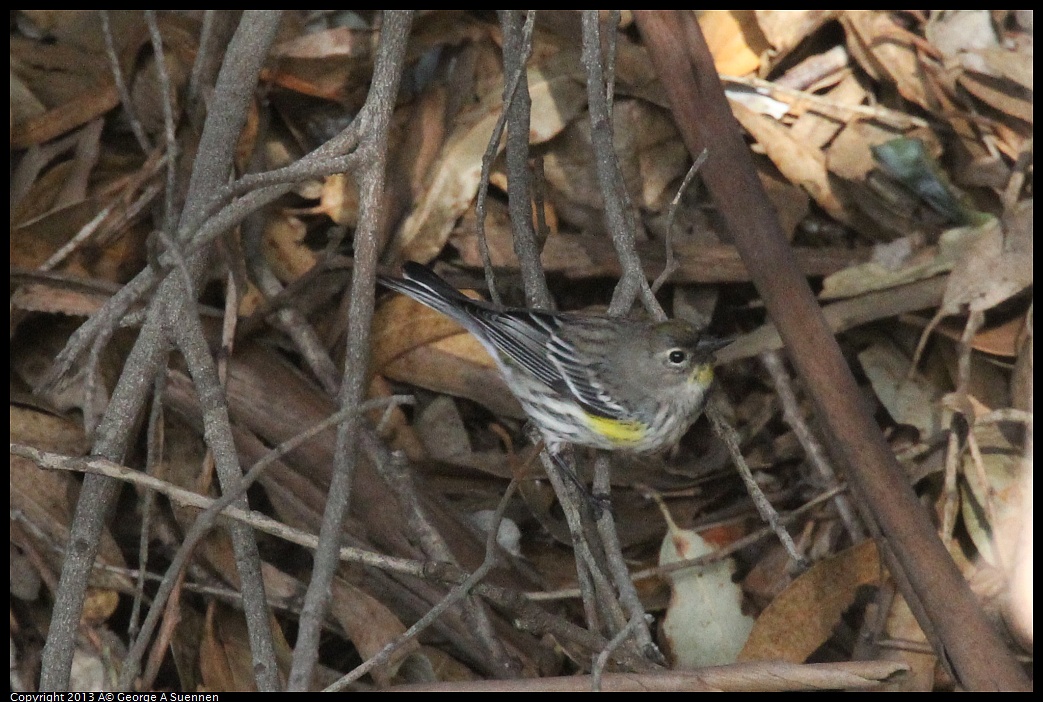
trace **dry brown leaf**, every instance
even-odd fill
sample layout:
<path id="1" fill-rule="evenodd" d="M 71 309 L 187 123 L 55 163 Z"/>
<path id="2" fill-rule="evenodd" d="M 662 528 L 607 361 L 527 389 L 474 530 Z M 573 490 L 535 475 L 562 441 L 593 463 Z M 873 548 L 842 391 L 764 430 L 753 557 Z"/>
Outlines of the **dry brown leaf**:
<path id="1" fill-rule="evenodd" d="M 521 409 L 500 375 L 495 363 L 476 339 L 446 317 L 404 296 L 395 296 L 379 307 L 374 317 L 372 341 L 372 369 L 389 377 L 439 392 L 472 399 L 499 414 L 515 417 L 523 417 Z"/>
<path id="2" fill-rule="evenodd" d="M 821 150 L 793 138 L 788 129 L 769 117 L 756 114 L 738 103 L 731 101 L 733 113 L 742 126 L 761 146 L 768 157 L 790 182 L 800 186 L 828 213 L 842 222 L 847 220 L 845 209 L 833 191 L 828 175 L 825 157 Z"/>
<path id="3" fill-rule="evenodd" d="M 103 115 L 119 104 L 119 96 L 106 55 L 99 13 L 94 10 L 50 15 L 44 23 L 50 42 L 14 36 L 11 43 L 12 72 L 18 75 L 19 114 L 29 119 L 12 122 L 11 143 L 13 148 L 23 148 L 48 141 Z M 163 37 L 166 58 L 176 80 L 187 75 L 194 58 L 198 26 L 194 20 L 172 13 L 161 13 L 156 19 Z M 139 12 L 112 12 L 110 18 L 116 52 L 133 95 L 137 76 L 134 70 L 139 48 L 149 40 Z M 40 114 L 24 97 L 27 90 L 48 110 Z M 147 79 L 139 85 L 150 92 L 156 83 Z"/>
<path id="4" fill-rule="evenodd" d="M 214 480 L 214 476 L 205 474 L 207 448 L 200 433 L 177 413 L 169 412 L 164 415 L 162 458 L 157 463 L 155 473 L 156 477 L 193 492 L 206 494 L 209 488 L 204 479 Z M 212 572 L 234 587 L 239 586 L 238 569 L 230 535 L 226 529 L 214 529 L 209 531 L 196 547 L 195 554 L 208 564 Z M 186 532 L 199 516 L 201 510 L 174 503 L 171 507 L 175 518 Z"/>
<path id="5" fill-rule="evenodd" d="M 975 97 L 1001 113 L 1013 117 L 1032 126 L 1034 119 L 1034 104 L 1031 93 L 1027 93 L 1018 86 L 1009 83 L 1005 84 L 987 76 L 970 72 L 964 72 L 959 79 L 959 84 Z"/>
<path id="6" fill-rule="evenodd" d="M 56 164 L 36 179 L 11 213 L 12 224 L 22 227 L 26 227 L 57 209 L 70 208 L 83 202 L 84 196 L 71 200 L 67 195 L 67 185 L 77 170 L 75 160 L 69 159 Z M 92 214 L 97 211 L 98 207 L 92 207 Z M 20 259 L 16 262 L 20 265 L 24 262 Z"/>
<path id="7" fill-rule="evenodd" d="M 916 427 L 923 439 L 937 435 L 950 426 L 951 412 L 942 407 L 940 401 L 945 391 L 929 379 L 918 373 L 910 374 L 910 357 L 884 336 L 859 353 L 858 358 L 877 398 L 896 422 Z"/>
<path id="8" fill-rule="evenodd" d="M 613 144 L 625 185 L 634 205 L 648 210 L 660 210 L 665 208 L 689 165 L 689 157 L 679 138 L 671 117 L 663 109 L 642 100 L 623 99 L 615 101 L 613 113 L 614 132 Z M 544 169 L 554 202 L 572 224 L 581 229 L 603 227 L 603 202 L 595 171 L 590 122 L 585 116 L 569 125 L 544 156 Z M 567 216 L 577 208 L 584 210 L 579 215 Z"/>
<path id="9" fill-rule="evenodd" d="M 56 582 L 64 559 L 63 555 L 71 540 L 69 529 L 79 487 L 77 479 L 65 472 L 43 470 L 27 459 L 12 455 L 10 459 L 10 510 L 31 527 L 16 531 L 32 542 L 20 544 L 24 548 L 31 548 L 45 559 L 53 571 L 44 581 Z M 10 441 L 70 456 L 82 456 L 86 454 L 89 444 L 80 425 L 73 421 L 13 404 L 10 408 Z M 107 528 L 102 534 L 99 558 L 102 563 L 120 568 L 127 567 L 120 548 Z M 94 601 L 99 606 L 91 619 L 96 622 L 110 615 L 113 610 L 112 595 L 107 591 L 97 591 Z M 131 582 L 124 576 L 100 570 L 97 576 L 104 581 L 112 582 L 115 587 L 129 587 Z"/>
<path id="10" fill-rule="evenodd" d="M 749 638 L 739 657 L 738 661 L 777 660 L 800 663 L 830 638 L 843 613 L 853 603 L 858 587 L 877 584 L 881 577 L 881 566 L 875 542 L 869 540 L 816 564 L 790 584 L 758 617 Z"/>
<path id="11" fill-rule="evenodd" d="M 302 243 L 307 232 L 304 224 L 298 217 L 285 215 L 273 215 L 267 219 L 264 235 L 264 246 L 266 258 L 276 276 L 285 283 L 290 283 L 312 270 L 318 259 L 316 253 Z"/>
<path id="12" fill-rule="evenodd" d="M 793 138 L 812 147 L 824 149 L 846 125 L 835 115 L 826 115 L 811 106 L 806 106 L 801 110 L 802 104 L 798 101 L 791 107 L 791 111 L 801 114 L 790 129 Z M 842 115 L 844 106 L 861 105 L 868 98 L 868 93 L 855 76 L 849 73 L 838 84 L 823 95 L 825 99 L 841 108 L 838 112 Z"/>
<path id="13" fill-rule="evenodd" d="M 467 681 L 478 680 L 479 678 L 475 672 L 440 648 L 424 645 L 420 651 L 431 664 L 431 668 L 435 679 L 442 682 Z"/>
<path id="14" fill-rule="evenodd" d="M 104 55 L 87 55 L 81 49 L 61 44 L 49 45 L 12 36 L 11 45 L 11 72 L 17 76 L 20 95 L 18 113 L 25 121 L 11 123 L 11 147 L 19 149 L 48 141 L 100 117 L 119 103 L 119 97 Z M 44 106 L 47 110 L 41 113 L 38 105 Z"/>
<path id="15" fill-rule="evenodd" d="M 492 267 L 518 269 L 518 259 L 514 247 L 514 236 L 507 203 L 500 200 L 490 198 L 486 203 L 486 216 L 484 226 L 486 240 Z M 460 254 L 461 259 L 466 265 L 478 267 L 482 265 L 477 236 L 477 218 L 473 209 L 469 209 L 460 220 L 450 236 L 449 242 Z M 547 240 L 555 238 L 554 229 Z"/>
<path id="16" fill-rule="evenodd" d="M 403 223 L 397 237 L 397 249 L 402 260 L 429 261 L 440 252 L 457 220 L 471 204 L 478 191 L 482 158 L 501 110 L 502 83 L 489 85 L 478 101 L 466 105 L 456 119 L 456 124 L 428 178 L 428 184 L 412 212 Z M 543 64 L 530 67 L 527 77 L 532 104 L 529 142 L 538 145 L 559 134 L 576 116 L 585 105 L 586 95 L 583 83 L 577 79 L 579 68 L 576 53 L 561 53 Z"/>
<path id="17" fill-rule="evenodd" d="M 273 55 L 278 58 L 270 71 L 265 72 L 265 78 L 280 86 L 299 93 L 336 102 L 360 104 L 358 98 L 372 72 L 372 58 L 377 33 L 372 30 L 337 27 L 302 34 L 282 42 L 273 49 Z"/>
<path id="18" fill-rule="evenodd" d="M 909 691 L 926 692 L 934 689 L 937 658 L 933 653 L 928 653 L 913 648 L 918 645 L 925 649 L 929 648 L 926 637 L 903 597 L 895 595 L 884 627 L 886 636 L 892 640 L 904 642 L 908 645 L 902 648 L 888 648 L 881 651 L 879 656 L 883 659 L 905 663 L 909 668 L 909 672 L 897 681 L 887 684 L 884 688 L 890 691 Z"/>
<path id="19" fill-rule="evenodd" d="M 1023 51 L 1011 50 L 1000 46 L 993 48 L 978 50 L 975 54 L 981 61 L 974 61 L 972 65 L 966 65 L 970 62 L 961 58 L 966 68 L 982 66 L 983 72 L 990 76 L 1008 79 L 1027 91 L 1032 91 L 1034 87 L 1034 66 L 1031 55 Z"/>
<path id="20" fill-rule="evenodd" d="M 1022 451 L 1011 442 L 996 424 L 979 424 L 972 428 L 979 452 L 977 458 L 971 450 L 964 453 L 962 462 L 961 511 L 965 526 L 980 555 L 990 564 L 1006 572 L 1012 567 L 1022 524 L 1026 517 L 1023 511 L 1026 495 L 1028 465 L 1023 459 Z M 978 458 L 982 465 L 976 465 Z"/>
<path id="21" fill-rule="evenodd" d="M 381 438 L 394 450 L 403 451 L 411 461 L 420 461 L 427 458 L 427 454 L 419 437 L 410 424 L 401 408 L 395 407 L 386 419 L 384 410 L 375 410 L 368 414 L 373 426 L 381 428 Z M 368 399 L 391 396 L 393 392 L 390 384 L 382 375 L 374 374 L 371 378 L 367 395 Z"/>
<path id="22" fill-rule="evenodd" d="M 981 354 L 971 354 L 969 361 L 969 376 L 966 388 L 969 401 L 973 408 L 975 417 L 995 409 L 1010 407 L 1012 400 L 1008 385 L 1009 374 L 1006 369 Z M 958 383 L 961 350 L 957 344 L 938 344 L 934 348 L 938 360 L 946 369 L 945 380 L 939 381 L 939 385 L 949 388 Z"/>
<path id="23" fill-rule="evenodd" d="M 199 645 L 198 665 L 204 690 L 228 690 L 257 691 L 253 667 L 253 658 L 250 650 L 245 623 L 240 613 L 230 612 L 222 604 L 212 603 L 207 612 L 205 629 Z"/>
<path id="24" fill-rule="evenodd" d="M 756 71 L 760 63 L 760 58 L 770 47 L 761 30 L 753 11 L 747 10 L 709 10 L 698 13 L 698 21 L 719 73 L 737 76 Z"/>
<path id="25" fill-rule="evenodd" d="M 997 35 L 990 10 L 957 10 L 933 13 L 925 29 L 926 38 L 945 56 L 947 68 L 954 73 L 954 80 L 976 97 L 1002 113 L 1015 117 L 1031 124 L 1033 117 L 1032 107 L 1033 69 L 1031 54 L 1003 45 Z"/>
<path id="26" fill-rule="evenodd" d="M 992 220 L 978 228 L 972 244 L 963 254 L 951 273 L 940 314 L 956 314 L 965 304 L 972 311 L 986 311 L 1032 285 L 1033 279 L 1032 253 L 1033 245 L 1032 237 L 1033 203 L 1029 200 L 1018 204 L 1002 224 L 997 220 Z"/>
<path id="27" fill-rule="evenodd" d="M 828 300 L 854 296 L 920 280 L 926 280 L 944 272 L 953 270 L 976 245 L 983 233 L 976 228 L 962 227 L 944 232 L 937 245 L 916 250 L 914 243 L 901 240 L 885 245 L 878 245 L 873 260 L 847 268 L 825 278 L 819 299 Z M 951 279 L 955 273 L 951 273 L 947 279 L 947 290 L 961 287 Z M 902 253 L 894 250 L 902 244 L 906 244 Z"/>
<path id="28" fill-rule="evenodd" d="M 416 417 L 416 433 L 420 438 L 428 456 L 433 459 L 449 465 L 462 466 L 507 479 L 512 477 L 507 458 L 501 450 L 477 451 L 473 449 L 464 421 L 454 401 L 448 396 L 439 396 L 423 407 Z"/>
<path id="29" fill-rule="evenodd" d="M 775 50 L 775 60 L 787 54 L 825 23 L 833 19 L 837 12 L 836 10 L 756 10 L 755 14 L 760 30 Z"/>
<path id="30" fill-rule="evenodd" d="M 205 620 L 204 613 L 193 607 L 183 603 L 178 613 L 178 622 L 172 633 L 169 650 L 176 670 L 181 689 L 188 691 L 194 691 L 200 688 L 199 673 L 199 648 L 202 637 Z"/>
<path id="31" fill-rule="evenodd" d="M 841 19 L 848 33 L 848 45 L 852 55 L 873 78 L 893 84 L 904 98 L 932 113 L 945 111 L 952 106 L 938 84 L 932 78 L 933 66 L 926 63 L 928 59 L 921 50 L 921 39 L 897 22 L 891 11 L 869 10 L 851 10 L 842 14 Z"/>
<path id="32" fill-rule="evenodd" d="M 976 333 L 971 343 L 972 349 L 999 356 L 1016 357 L 1018 353 L 1019 342 L 1026 329 L 1026 321 L 1023 316 L 1019 316 L 992 327 L 986 328 Z M 947 337 L 955 341 L 960 341 L 964 333 L 964 324 L 958 324 L 945 320 L 938 326 L 937 331 Z"/>
<path id="33" fill-rule="evenodd" d="M 406 627 L 390 610 L 374 597 L 344 580 L 339 578 L 333 581 L 331 589 L 330 613 L 342 626 L 355 646 L 362 660 L 368 660 L 406 631 Z M 387 663 L 370 671 L 380 687 L 386 687 L 396 673 L 404 658 L 420 650 L 419 642 L 415 637 L 396 650 Z"/>

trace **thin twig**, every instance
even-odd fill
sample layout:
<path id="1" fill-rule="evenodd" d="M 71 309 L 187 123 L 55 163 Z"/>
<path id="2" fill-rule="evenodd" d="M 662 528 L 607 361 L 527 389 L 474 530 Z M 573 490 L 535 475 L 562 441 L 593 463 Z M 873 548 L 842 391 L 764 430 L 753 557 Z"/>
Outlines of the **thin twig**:
<path id="1" fill-rule="evenodd" d="M 412 11 L 384 11 L 371 90 L 359 119 L 366 119 L 362 129 L 368 159 L 358 176 L 360 212 L 355 238 L 354 270 L 351 283 L 344 373 L 339 399 L 342 409 L 352 409 L 361 406 L 368 377 L 371 321 L 373 314 L 382 199 L 386 173 L 388 130 L 403 69 L 406 46 L 412 19 Z M 288 681 L 288 689 L 302 691 L 311 689 L 313 671 L 318 659 L 318 647 L 331 593 L 330 587 L 337 565 L 342 523 L 347 510 L 353 477 L 358 460 L 359 440 L 362 418 L 353 413 L 338 427 L 333 472 L 320 531 L 320 543 L 314 557 L 312 576 L 304 599 L 299 631 Z"/>
<path id="2" fill-rule="evenodd" d="M 507 117 L 507 135 L 505 151 L 508 176 L 508 206 L 512 227 L 514 249 L 518 258 L 528 306 L 540 309 L 553 309 L 553 303 L 540 262 L 540 246 L 533 225 L 533 196 L 532 179 L 529 164 L 529 145 L 531 102 L 526 75 L 526 64 L 532 53 L 532 41 L 536 10 L 528 10 L 523 26 L 518 10 L 499 10 L 503 36 L 504 74 L 517 76 L 509 95 L 505 86 L 504 113 Z"/>
<path id="3" fill-rule="evenodd" d="M 198 318 L 189 320 L 181 307 L 192 290 L 184 290 L 179 277 L 175 276 L 153 296 L 145 323 L 130 354 L 105 413 L 97 429 L 93 453 L 117 461 L 125 454 L 152 380 L 166 361 L 168 334 L 173 335 L 192 367 L 201 384 L 213 367 Z M 225 88 L 217 92 L 221 104 L 214 104 L 215 118 L 207 120 L 181 220 L 187 226 L 198 227 L 211 195 L 231 170 L 231 158 L 264 57 L 279 22 L 279 13 L 246 12 L 228 49 L 228 57 L 218 81 Z M 96 557 L 106 516 L 114 503 L 118 489 L 118 482 L 88 475 L 80 494 L 72 526 L 77 546 L 65 558 L 41 665 L 41 690 L 67 690 L 77 627 L 92 566 Z M 267 614 L 263 612 L 263 583 L 260 578 L 256 546 L 249 532 L 234 527 L 233 540 L 244 589 L 244 602 L 258 610 L 247 617 L 257 683 L 261 689 L 274 689 L 279 683 Z M 218 456 L 223 483 L 237 480 L 237 467 L 226 414 L 223 423 L 211 404 L 218 396 L 210 395 L 205 410 L 207 439 Z M 191 264 L 200 271 L 205 262 L 197 256 Z M 89 340 L 75 355 L 90 346 Z M 61 373 L 69 368 L 59 363 Z"/>
<path id="4" fill-rule="evenodd" d="M 173 106 L 174 97 L 165 58 L 162 38 L 156 19 L 155 10 L 145 10 L 144 16 L 149 31 L 162 99 L 164 126 L 164 137 L 166 156 L 166 190 L 164 202 L 164 213 L 162 227 L 168 233 L 173 234 L 176 220 L 174 211 L 178 156 L 178 145 L 175 133 Z"/>
<path id="5" fill-rule="evenodd" d="M 108 10 L 99 10 L 107 58 L 124 111 L 133 134 L 143 152 L 147 154 L 151 152 L 153 147 L 137 115 L 116 51 Z"/>
<path id="6" fill-rule="evenodd" d="M 806 568 L 809 564 L 805 557 L 800 554 L 791 537 L 780 521 L 778 512 L 773 508 L 757 484 L 747 463 L 742 455 L 736 431 L 727 421 L 717 403 L 712 398 L 706 409 L 706 414 L 715 432 L 728 448 L 736 467 L 758 512 L 774 531 L 789 555 L 800 568 Z"/>
<path id="7" fill-rule="evenodd" d="M 636 590 L 624 558 L 614 518 L 610 509 L 603 509 L 596 520 L 597 530 L 604 548 L 607 563 L 625 612 L 630 618 L 625 630 L 633 631 L 638 649 L 651 661 L 661 665 L 667 663 L 654 642 L 645 615 L 645 610 Z M 600 453 L 595 462 L 593 493 L 597 499 L 608 499 L 611 487 L 611 466 L 608 454 Z"/>
<path id="8" fill-rule="evenodd" d="M 614 292 L 608 311 L 608 315 L 619 316 L 629 311 L 637 295 L 641 295 L 645 307 L 656 320 L 664 320 L 666 316 L 648 286 L 635 247 L 635 226 L 633 214 L 625 187 L 621 180 L 614 148 L 600 40 L 601 30 L 598 10 L 582 11 L 583 42 L 582 61 L 587 73 L 587 91 L 591 125 L 591 137 L 597 178 L 604 205 L 606 226 L 611 236 L 622 270 L 622 276 Z"/>
<path id="9" fill-rule="evenodd" d="M 505 62 L 510 57 L 513 68 L 510 80 L 505 80 L 503 107 L 494 126 L 487 146 L 482 158 L 481 176 L 476 201 L 476 232 L 487 285 L 491 301 L 497 305 L 502 305 L 502 301 L 496 288 L 485 229 L 486 212 L 485 207 L 492 164 L 499 150 L 499 146 L 519 87 L 525 80 L 527 55 L 514 57 L 516 53 L 520 54 L 523 46 L 518 46 L 516 52 L 509 52 L 506 33 L 504 46 Z M 522 44 L 531 51 L 531 36 L 532 26 L 529 17 L 526 23 L 530 38 Z M 528 97 L 527 86 L 524 95 Z M 524 135 L 528 139 L 528 129 Z M 524 114 L 527 120 L 527 109 Z"/>
<path id="10" fill-rule="evenodd" d="M 782 407 L 784 419 L 794 432 L 805 453 L 808 461 L 817 473 L 823 487 L 829 487 L 837 484 L 838 480 L 824 449 L 805 421 L 781 355 L 778 351 L 769 351 L 761 354 L 761 361 L 771 376 Z M 838 494 L 834 504 L 852 542 L 856 544 L 866 538 L 865 531 L 846 494 Z"/>
<path id="11" fill-rule="evenodd" d="M 656 294 L 662 286 L 680 266 L 677 260 L 673 245 L 674 223 L 679 207 L 682 195 L 687 189 L 696 174 L 707 158 L 709 153 L 708 149 L 704 149 L 694 161 L 678 189 L 669 207 L 665 230 L 665 243 L 666 261 L 663 270 L 651 285 L 652 294 Z"/>
<path id="12" fill-rule="evenodd" d="M 145 597 L 145 575 L 149 560 L 149 548 L 152 526 L 152 509 L 155 503 L 155 491 L 145 489 L 143 497 L 141 528 L 138 551 L 138 562 L 142 567 L 138 574 L 128 632 L 128 638 L 132 640 L 137 636 L 140 630 L 139 620 L 141 607 Z M 146 457 L 146 474 L 153 475 L 162 459 L 163 441 L 163 394 L 166 378 L 166 374 L 159 374 L 156 379 L 148 425 Z"/>
<path id="13" fill-rule="evenodd" d="M 664 575 L 675 571 L 713 564 L 766 538 L 775 535 L 775 531 L 770 527 L 764 527 L 733 542 L 707 555 L 657 566 L 633 572 L 630 576 L 634 582 L 654 578 L 660 578 Z M 788 524 L 844 491 L 845 487 L 836 487 L 814 498 L 799 508 L 780 516 L 780 523 Z M 576 588 L 564 588 L 559 590 L 526 593 L 527 597 L 535 601 L 542 601 L 577 598 L 580 593 Z"/>
<path id="14" fill-rule="evenodd" d="M 413 640 L 449 608 L 469 595 L 474 588 L 498 562 L 498 553 L 497 532 L 504 513 L 518 486 L 517 481 L 512 480 L 508 485 L 495 513 L 492 521 L 493 527 L 487 536 L 486 545 L 486 554 L 481 565 L 462 582 L 450 590 L 443 599 L 394 641 L 390 642 L 378 653 L 328 687 L 325 691 L 332 692 L 343 690 L 346 686 L 360 678 L 375 667 L 387 661 L 394 652 L 407 642 Z"/>
<path id="15" fill-rule="evenodd" d="M 449 545 L 429 518 L 428 511 L 417 493 L 407 457 L 400 451 L 390 452 L 382 447 L 366 442 L 367 453 L 380 474 L 392 489 L 405 514 L 411 540 L 417 541 L 428 559 L 460 565 Z M 511 662 L 501 641 L 495 634 L 490 616 L 480 600 L 468 596 L 461 601 L 463 619 L 470 632 L 493 660 L 494 666 L 503 676 L 516 675 L 521 672 Z M 499 529 L 499 518 L 495 518 L 493 529 Z"/>
<path id="16" fill-rule="evenodd" d="M 621 646 L 631 635 L 635 635 L 642 629 L 648 629 L 648 623 L 646 615 L 642 612 L 633 614 L 630 620 L 598 655 L 593 662 L 591 673 L 591 692 L 601 692 L 602 678 L 612 653 Z"/>

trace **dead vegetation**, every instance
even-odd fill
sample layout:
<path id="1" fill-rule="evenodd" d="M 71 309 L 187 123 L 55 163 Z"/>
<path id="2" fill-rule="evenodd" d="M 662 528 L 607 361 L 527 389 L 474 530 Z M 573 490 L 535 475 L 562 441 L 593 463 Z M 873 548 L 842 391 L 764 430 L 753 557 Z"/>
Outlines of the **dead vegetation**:
<path id="1" fill-rule="evenodd" d="M 1032 654 L 1032 11 L 786 11 L 618 14 L 566 11 L 464 13 L 17 11 L 11 21 L 11 690 L 221 690 L 345 688 L 478 689 L 984 689 L 1025 687 Z M 442 317 L 404 298 L 375 291 L 374 276 L 409 259 L 431 264 L 454 283 L 509 304 L 683 317 L 737 340 L 720 354 L 716 415 L 738 430 L 737 444 L 809 568 L 799 567 L 761 520 L 719 436 L 701 419 L 675 451 L 652 459 L 575 453 L 579 474 L 613 505 L 596 515 L 572 482 L 545 473 L 518 406 L 478 342 Z M 711 53 L 728 101 L 715 92 Z M 706 162 L 686 181 L 695 157 L 705 149 Z"/>

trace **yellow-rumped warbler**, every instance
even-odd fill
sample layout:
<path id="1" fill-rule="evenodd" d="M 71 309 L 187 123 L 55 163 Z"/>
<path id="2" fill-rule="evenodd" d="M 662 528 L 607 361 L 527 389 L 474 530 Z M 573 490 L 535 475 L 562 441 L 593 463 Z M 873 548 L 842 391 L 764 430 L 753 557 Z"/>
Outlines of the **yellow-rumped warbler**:
<path id="1" fill-rule="evenodd" d="M 564 442 L 597 448 L 645 453 L 658 451 L 675 444 L 703 410 L 713 378 L 713 352 L 725 344 L 718 339 L 703 338 L 694 326 L 678 319 L 659 323 L 602 316 L 547 312 L 520 308 L 498 309 L 491 304 L 466 297 L 427 267 L 410 261 L 403 266 L 404 279 L 379 276 L 379 282 L 453 319 L 478 339 L 496 361 L 508 385 L 553 452 Z"/>

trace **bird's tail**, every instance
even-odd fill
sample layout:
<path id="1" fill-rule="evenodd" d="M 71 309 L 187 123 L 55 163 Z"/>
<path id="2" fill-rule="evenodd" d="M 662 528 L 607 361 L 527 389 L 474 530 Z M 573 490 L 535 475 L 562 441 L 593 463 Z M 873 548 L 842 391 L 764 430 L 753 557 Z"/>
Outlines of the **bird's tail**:
<path id="1" fill-rule="evenodd" d="M 469 330 L 473 330 L 475 323 L 472 313 L 473 308 L 478 306 L 476 302 L 464 295 L 427 267 L 415 262 L 406 262 L 403 267 L 403 279 L 380 275 L 376 278 L 380 284 L 390 289 L 403 294 L 455 320 Z"/>

